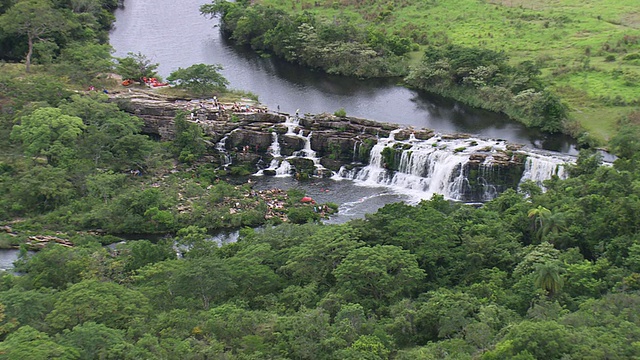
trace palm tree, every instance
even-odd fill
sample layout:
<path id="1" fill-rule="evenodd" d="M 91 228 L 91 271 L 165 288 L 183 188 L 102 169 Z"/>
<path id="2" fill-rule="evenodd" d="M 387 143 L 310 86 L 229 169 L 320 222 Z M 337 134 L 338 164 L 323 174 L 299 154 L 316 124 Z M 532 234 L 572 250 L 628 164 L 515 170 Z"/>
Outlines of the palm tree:
<path id="1" fill-rule="evenodd" d="M 545 222 L 540 230 L 541 239 L 550 233 L 557 235 L 559 231 L 563 230 L 565 229 L 566 219 L 565 214 L 561 212 L 553 212 L 545 218 Z"/>
<path id="2" fill-rule="evenodd" d="M 549 261 L 544 263 L 540 263 L 535 266 L 534 283 L 536 286 L 546 291 L 549 297 L 552 297 L 561 290 L 564 284 L 564 280 L 562 276 L 563 269 L 557 261 Z"/>
<path id="3" fill-rule="evenodd" d="M 544 207 L 539 205 L 537 208 L 529 210 L 528 217 L 533 220 L 532 225 L 534 232 L 537 232 L 542 228 L 544 223 L 546 223 L 546 219 L 551 215 L 551 211 Z"/>
<path id="4" fill-rule="evenodd" d="M 533 220 L 532 225 L 534 231 L 540 240 L 550 233 L 556 234 L 565 228 L 565 215 L 561 212 L 554 212 L 542 206 L 538 206 L 537 208 L 531 209 L 528 213 L 528 217 Z"/>

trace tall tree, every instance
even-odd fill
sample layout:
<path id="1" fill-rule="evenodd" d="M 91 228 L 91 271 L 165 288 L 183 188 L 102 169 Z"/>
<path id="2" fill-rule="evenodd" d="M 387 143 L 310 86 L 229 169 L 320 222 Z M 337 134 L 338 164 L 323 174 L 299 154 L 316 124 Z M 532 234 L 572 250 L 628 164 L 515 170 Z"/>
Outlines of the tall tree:
<path id="1" fill-rule="evenodd" d="M 25 147 L 25 153 L 32 156 L 38 156 L 45 155 L 49 164 L 54 165 L 73 156 L 75 149 L 75 141 L 82 132 L 85 127 L 81 118 L 63 114 L 61 109 L 48 107 L 36 109 L 32 114 L 21 117 L 21 125 L 15 125 L 11 133 L 12 139 L 21 141 Z"/>
<path id="2" fill-rule="evenodd" d="M 378 308 L 411 293 L 418 288 L 425 275 L 424 271 L 418 267 L 415 255 L 399 247 L 387 245 L 379 246 L 372 247 L 362 247 L 352 250 L 333 272 L 336 279 L 336 285 L 345 296 L 371 308 Z"/>
<path id="3" fill-rule="evenodd" d="M 561 274 L 563 270 L 561 266 L 556 262 L 550 261 L 535 266 L 534 282 L 536 286 L 542 289 L 548 293 L 549 297 L 551 297 L 563 288 L 564 282 Z"/>
<path id="4" fill-rule="evenodd" d="M 138 81 L 142 81 L 144 77 L 150 78 L 158 76 L 156 70 L 160 64 L 156 63 L 152 63 L 146 56 L 139 52 L 137 53 L 129 52 L 127 57 L 117 59 L 116 72 L 124 79 L 130 79 Z"/>
<path id="5" fill-rule="evenodd" d="M 55 342 L 45 333 L 39 331 L 29 326 L 23 326 L 8 336 L 0 345 L 0 353 L 3 359 L 25 359 L 40 360 L 51 359 L 70 360 L 79 358 L 79 350 L 72 347 L 62 346 Z"/>
<path id="6" fill-rule="evenodd" d="M 528 211 L 528 216 L 532 221 L 532 229 L 534 233 L 540 236 L 542 229 L 546 223 L 547 219 L 551 216 L 551 211 L 543 206 L 539 206 L 535 208 Z"/>
<path id="7" fill-rule="evenodd" d="M 47 0 L 22 0 L 13 5 L 7 12 L 0 17 L 0 27 L 6 32 L 26 36 L 28 43 L 28 51 L 26 57 L 26 71 L 30 72 L 31 60 L 35 42 L 43 40 L 43 37 L 56 31 L 63 31 L 65 26 L 65 22 L 62 16 L 54 7 L 51 1 Z"/>

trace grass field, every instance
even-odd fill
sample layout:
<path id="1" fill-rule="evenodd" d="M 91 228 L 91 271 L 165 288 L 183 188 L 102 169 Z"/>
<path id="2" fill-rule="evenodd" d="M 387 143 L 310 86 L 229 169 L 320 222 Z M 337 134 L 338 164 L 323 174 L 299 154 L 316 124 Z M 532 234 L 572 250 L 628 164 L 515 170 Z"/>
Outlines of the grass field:
<path id="1" fill-rule="evenodd" d="M 451 43 L 505 51 L 514 64 L 527 60 L 535 61 L 542 69 L 546 82 L 563 97 L 571 109 L 571 115 L 594 136 L 604 140 L 614 133 L 617 120 L 640 103 L 640 2 L 635 0 L 402 0 L 393 2 L 380 0 L 295 0 L 256 0 L 292 12 L 309 11 L 329 20 L 345 17 L 364 26 L 371 26 L 403 36 L 410 37 L 420 45 Z M 419 58 L 412 53 L 413 62 Z"/>

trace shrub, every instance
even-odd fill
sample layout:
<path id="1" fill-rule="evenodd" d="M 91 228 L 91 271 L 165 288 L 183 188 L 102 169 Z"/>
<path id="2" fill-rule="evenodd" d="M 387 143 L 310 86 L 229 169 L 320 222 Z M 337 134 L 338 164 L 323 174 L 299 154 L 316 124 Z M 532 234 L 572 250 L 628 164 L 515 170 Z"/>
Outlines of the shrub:
<path id="1" fill-rule="evenodd" d="M 346 112 L 344 108 L 340 108 L 340 109 L 334 112 L 334 115 L 338 117 L 346 117 Z"/>
<path id="2" fill-rule="evenodd" d="M 288 210 L 288 217 L 291 222 L 298 224 L 302 224 L 314 221 L 319 221 L 320 217 L 315 211 L 314 213 L 313 207 L 307 206 L 303 206 L 299 207 L 293 207 Z"/>

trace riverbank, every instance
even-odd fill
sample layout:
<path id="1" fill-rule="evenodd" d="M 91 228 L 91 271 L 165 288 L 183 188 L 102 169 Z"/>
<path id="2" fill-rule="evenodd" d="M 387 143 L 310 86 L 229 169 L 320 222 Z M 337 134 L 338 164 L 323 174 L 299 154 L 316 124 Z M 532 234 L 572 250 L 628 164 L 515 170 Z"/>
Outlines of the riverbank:
<path id="1" fill-rule="evenodd" d="M 261 1 L 262 5 L 272 6 L 294 16 L 304 11 L 314 14 L 320 22 L 333 18 L 386 30 L 409 37 L 423 48 L 433 44 L 440 46 L 453 44 L 473 49 L 483 49 L 503 52 L 510 58 L 509 65 L 514 66 L 527 61 L 531 63 L 550 92 L 559 96 L 570 108 L 561 130 L 580 137 L 580 141 L 586 145 L 602 144 L 616 132 L 618 120 L 637 106 L 639 99 L 634 89 L 639 67 L 633 57 L 640 49 L 638 42 L 640 31 L 633 26 L 631 2 L 602 2 L 594 5 L 562 4 L 545 3 L 541 6 L 529 6 L 516 7 L 504 2 L 478 3 L 474 1 L 460 0 L 443 4 L 426 4 L 409 1 L 395 6 L 392 12 L 374 22 L 369 19 L 381 8 L 377 2 L 364 5 L 341 5 L 335 9 L 320 3 L 303 3 L 290 7 L 276 1 Z M 460 101 L 498 111 L 504 111 L 495 107 L 495 101 L 486 102 L 492 98 L 499 98 L 500 92 L 489 89 L 477 91 L 480 96 L 470 97 L 460 92 L 441 92 L 427 85 L 425 90 L 452 96 Z M 515 111 L 506 111 L 513 118 L 532 122 Z M 458 19 L 455 21 L 438 21 L 438 19 Z"/>
<path id="2" fill-rule="evenodd" d="M 109 41 L 116 51 L 115 56 L 124 57 L 129 52 L 141 52 L 160 65 L 157 72 L 164 78 L 179 67 L 185 68 L 198 63 L 223 65 L 222 73 L 229 82 L 231 88 L 244 89 L 258 96 L 261 103 L 273 109 L 292 114 L 299 108 L 301 114 L 332 113 L 342 108 L 350 116 L 420 128 L 429 128 L 439 133 L 466 133 L 485 138 L 498 138 L 552 151 L 576 153 L 575 141 L 564 135 L 543 133 L 533 128 L 527 128 L 501 114 L 470 107 L 457 102 L 399 86 L 396 81 L 387 79 L 362 79 L 334 76 L 318 71 L 312 71 L 265 54 L 260 55 L 245 47 L 237 46 L 221 35 L 219 18 L 209 19 L 199 14 L 200 0 L 188 0 L 179 4 L 166 0 L 130 0 L 125 8 L 116 11 L 116 22 Z M 148 15 L 151 8 L 155 9 L 156 17 L 170 16 L 175 20 L 170 24 L 160 24 Z"/>

